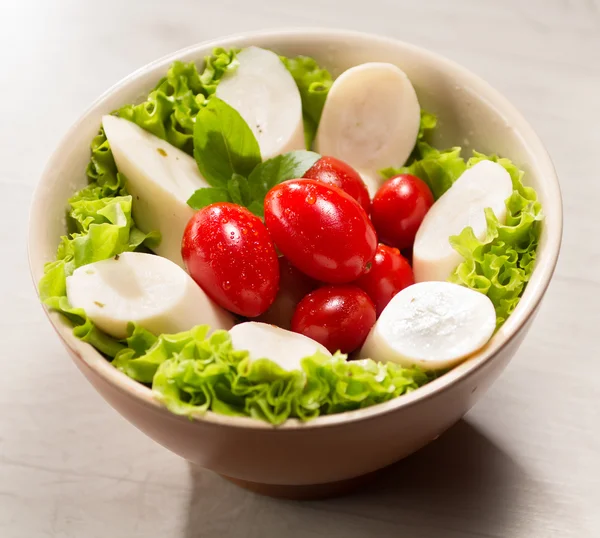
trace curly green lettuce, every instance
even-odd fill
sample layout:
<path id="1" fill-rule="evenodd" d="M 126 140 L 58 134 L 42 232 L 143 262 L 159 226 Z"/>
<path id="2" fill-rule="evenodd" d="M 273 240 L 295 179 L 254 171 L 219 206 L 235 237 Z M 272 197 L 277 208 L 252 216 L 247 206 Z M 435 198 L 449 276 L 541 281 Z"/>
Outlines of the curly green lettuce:
<path id="1" fill-rule="evenodd" d="M 206 57 L 203 72 L 199 73 L 194 62 L 185 63 L 178 60 L 171 65 L 165 77 L 161 79 L 145 101 L 136 105 L 127 105 L 112 113 L 133 122 L 148 131 L 191 155 L 193 154 L 193 129 L 196 116 L 200 108 L 210 96 L 214 95 L 217 85 L 225 73 L 235 70 L 238 65 L 235 49 L 227 50 L 216 47 L 211 55 Z M 101 127 L 98 134 L 93 140 L 91 146 L 91 158 L 87 168 L 87 175 L 90 182 L 97 185 L 105 196 L 115 196 L 125 183 L 118 173 L 115 161 L 104 132 Z"/>
<path id="2" fill-rule="evenodd" d="M 471 227 L 467 227 L 459 235 L 450 237 L 451 246 L 465 258 L 451 276 L 450 281 L 471 288 L 487 295 L 491 300 L 496 310 L 497 328 L 501 326 L 516 307 L 533 271 L 543 218 L 542 209 L 534 189 L 524 186 L 522 182 L 523 173 L 509 159 L 475 153 L 466 165 L 468 169 L 484 159 L 495 161 L 505 168 L 511 176 L 514 191 L 506 201 L 507 215 L 504 225 L 500 223 L 491 209 L 485 209 L 487 229 L 485 238 L 481 241 L 476 238 Z"/>
<path id="3" fill-rule="evenodd" d="M 132 199 L 130 195 L 99 198 L 100 192 L 94 184 L 79 192 L 69 200 L 70 210 L 68 214 L 70 227 L 75 230 L 60 239 L 55 261 L 46 264 L 45 273 L 40 282 L 39 288 L 41 297 L 44 301 L 52 297 L 66 296 L 66 279 L 77 268 L 90 263 L 107 259 L 124 252 L 133 251 L 144 245 L 150 248 L 156 245 L 161 236 L 156 232 L 145 234 L 135 227 L 131 216 Z"/>
<path id="4" fill-rule="evenodd" d="M 327 96 L 333 82 L 333 78 L 329 71 L 320 67 L 314 59 L 306 56 L 299 56 L 292 58 L 281 56 L 282 61 L 294 79 L 299 90 L 302 102 L 305 138 L 306 145 L 307 149 L 311 149 Z"/>
<path id="5" fill-rule="evenodd" d="M 214 94 L 218 83 L 225 73 L 235 70 L 238 65 L 235 49 L 227 50 L 217 47 L 210 56 L 205 57 L 205 67 L 200 75 L 194 62 L 184 63 L 178 60 L 172 64 L 166 75 L 157 85 L 145 101 L 137 105 L 127 105 L 116 111 L 116 115 L 133 122 L 148 131 L 191 155 L 193 151 L 193 129 L 196 116 L 200 108 L 210 96 Z"/>
<path id="6" fill-rule="evenodd" d="M 439 198 L 443 193 L 447 191 L 466 169 L 466 164 L 461 155 L 461 147 L 454 147 L 443 150 L 439 150 L 431 146 L 427 140 L 437 126 L 437 117 L 433 114 L 421 109 L 421 121 L 416 144 L 405 166 L 399 168 L 391 167 L 381 170 L 380 173 L 386 180 L 399 174 L 409 174 L 419 177 L 428 185 L 435 199 Z"/>
<path id="7" fill-rule="evenodd" d="M 449 280 L 486 294 L 494 304 L 498 328 L 503 324 L 516 307 L 533 271 L 543 216 L 536 192 L 522 183 L 523 173 L 509 159 L 485 155 L 474 151 L 472 156 L 467 162 L 461 155 L 461 147 L 440 150 L 433 148 L 426 140 L 437 124 L 436 116 L 422 110 L 420 128 L 417 143 L 406 165 L 400 168 L 388 168 L 380 172 L 386 178 L 402 173 L 412 174 L 426 182 L 436 199 L 443 195 L 463 173 L 467 169 L 485 159 L 495 161 L 507 170 L 512 180 L 513 192 L 506 202 L 507 214 L 505 223 L 501 225 L 491 209 L 485 209 L 487 226 L 486 235 L 482 242 L 478 240 L 470 227 L 465 228 L 460 234 L 449 238 L 451 245 L 464 259 L 455 270 Z"/>
<path id="8" fill-rule="evenodd" d="M 108 141 L 102 128 L 92 141 L 90 161 L 86 169 L 89 185 L 74 195 L 69 201 L 67 216 L 69 234 L 61 238 L 55 261 L 47 264 L 39 286 L 41 298 L 49 307 L 66 315 L 75 325 L 77 335 L 83 334 L 81 327 L 93 326 L 82 311 L 74 312 L 66 301 L 66 279 L 77 267 L 110 258 L 123 252 L 155 247 L 160 239 L 159 232 L 143 233 L 136 227 L 132 217 L 132 199 L 126 188 L 126 178 L 119 173 Z M 202 103 L 214 94 L 216 86 L 225 73 L 237 67 L 236 51 L 217 48 L 206 59 L 203 71 L 199 73 L 194 63 L 174 62 L 145 101 L 138 105 L 127 105 L 116 111 L 116 115 L 125 118 L 191 154 L 193 150 L 192 134 L 195 117 Z M 99 349 L 108 356 L 114 356 L 113 350 L 119 347 L 102 345 Z"/>
<path id="9" fill-rule="evenodd" d="M 155 247 L 160 240 L 160 235 L 157 231 L 146 234 L 136 228 L 131 215 L 132 209 L 132 197 L 127 195 L 124 187 L 120 187 L 121 196 L 103 197 L 103 189 L 95 182 L 74 195 L 69 201 L 68 218 L 70 233 L 61 237 L 55 261 L 47 263 L 44 269 L 44 275 L 38 284 L 41 300 L 52 310 L 60 312 L 73 323 L 75 336 L 91 344 L 104 354 L 110 357 L 114 356 L 123 346 L 114 339 L 98 330 L 81 309 L 75 309 L 70 306 L 67 299 L 66 280 L 78 267 L 113 257 L 125 252 Z"/>
<path id="10" fill-rule="evenodd" d="M 338 354 L 331 358 L 319 353 L 301 360 L 302 370 L 287 371 L 268 359 L 250 360 L 247 351 L 234 349 L 228 331 L 217 331 L 208 336 L 208 326 L 198 326 L 189 331 L 173 335 L 162 335 L 157 338 L 130 323 L 127 342 L 128 348 L 118 352 L 113 362 L 116 367 L 134 379 L 151 385 L 156 397 L 173 413 L 189 416 L 201 414 L 209 410 L 231 416 L 247 416 L 278 425 L 290 418 L 309 420 L 319 416 L 353 410 L 381 403 L 416 389 L 431 380 L 434 376 L 415 368 L 407 369 L 392 363 L 377 363 L 371 360 L 347 361 L 345 355 Z"/>

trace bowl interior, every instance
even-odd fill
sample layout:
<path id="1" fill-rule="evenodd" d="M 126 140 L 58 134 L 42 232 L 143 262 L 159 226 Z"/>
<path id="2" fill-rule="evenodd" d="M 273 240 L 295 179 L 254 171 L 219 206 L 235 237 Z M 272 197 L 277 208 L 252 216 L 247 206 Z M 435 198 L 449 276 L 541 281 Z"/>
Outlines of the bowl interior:
<path id="1" fill-rule="evenodd" d="M 214 46 L 233 47 L 256 45 L 290 56 L 301 54 L 311 56 L 336 75 L 349 67 L 368 61 L 393 62 L 405 71 L 414 85 L 422 108 L 437 113 L 439 120 L 434 142 L 437 147 L 462 146 L 466 155 L 472 148 L 484 153 L 495 153 L 510 158 L 526 172 L 524 182 L 536 189 L 543 206 L 545 218 L 535 272 L 516 310 L 483 350 L 441 378 L 411 394 L 372 408 L 319 418 L 311 422 L 315 426 L 363 417 L 415 401 L 448 385 L 494 355 L 533 313 L 549 282 L 556 263 L 561 240 L 562 214 L 560 191 L 553 166 L 539 138 L 515 108 L 488 84 L 465 69 L 435 54 L 402 42 L 354 32 L 315 29 L 303 30 L 272 31 L 233 37 L 194 46 L 165 57 L 137 71 L 113 87 L 95 102 L 65 136 L 50 160 L 39 183 L 31 207 L 29 242 L 30 267 L 36 286 L 43 273 L 44 263 L 54 259 L 59 237 L 66 232 L 65 212 L 67 199 L 86 183 L 85 171 L 90 155 L 89 145 L 99 127 L 102 116 L 125 104 L 143 100 L 175 59 L 200 63 Z M 58 315 L 51 313 L 51 319 L 60 335 L 79 357 L 124 390 L 133 393 L 154 406 L 150 390 L 117 371 L 90 346 L 79 341 L 72 334 L 70 326 Z M 227 424 L 259 427 L 254 420 L 222 417 L 209 413 L 203 419 Z M 285 427 L 297 427 L 294 420 Z"/>

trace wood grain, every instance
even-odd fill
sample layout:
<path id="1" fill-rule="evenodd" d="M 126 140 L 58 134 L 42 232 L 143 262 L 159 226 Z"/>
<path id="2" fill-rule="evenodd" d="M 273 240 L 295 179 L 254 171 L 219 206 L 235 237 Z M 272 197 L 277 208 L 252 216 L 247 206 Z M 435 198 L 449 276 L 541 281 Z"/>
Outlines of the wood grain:
<path id="1" fill-rule="evenodd" d="M 0 109 L 0 246 L 0 343 L 0 535 L 4 538 L 84 538 L 319 537 L 406 536 L 412 538 L 590 538 L 600 536 L 600 361 L 597 340 L 600 324 L 600 242 L 598 238 L 600 117 L 600 2 L 591 0 L 511 0 L 399 1 L 265 0 L 261 2 L 168 0 L 82 2 L 77 0 L 0 2 Z M 429 447 L 395 467 L 354 496 L 327 501 L 298 503 L 264 498 L 239 489 L 211 473 L 195 469 L 150 441 L 107 407 L 74 369 L 43 315 L 28 276 L 25 240 L 28 201 L 44 163 L 65 130 L 97 95 L 138 66 L 175 49 L 224 34 L 269 27 L 302 25 L 346 27 L 394 36 L 445 54 L 483 76 L 519 107 L 547 144 L 560 176 L 566 210 L 564 244 L 556 276 L 531 333 L 506 372 L 466 419 Z"/>

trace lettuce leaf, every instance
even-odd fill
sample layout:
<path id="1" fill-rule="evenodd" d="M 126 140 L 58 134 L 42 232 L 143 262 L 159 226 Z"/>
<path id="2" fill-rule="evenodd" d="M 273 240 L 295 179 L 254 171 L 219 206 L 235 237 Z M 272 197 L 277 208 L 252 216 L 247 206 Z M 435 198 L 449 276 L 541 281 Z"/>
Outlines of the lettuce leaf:
<path id="1" fill-rule="evenodd" d="M 46 264 L 45 273 L 40 282 L 40 294 L 43 301 L 51 297 L 66 295 L 66 278 L 78 267 L 115 256 L 123 252 L 136 250 L 143 244 L 150 248 L 156 245 L 160 239 L 159 232 L 143 233 L 135 227 L 131 217 L 132 201 L 131 195 L 91 199 L 92 193 L 101 193 L 94 187 L 82 190 L 69 200 L 70 208 L 69 217 L 76 230 L 68 235 L 61 237 L 57 253 L 56 261 Z"/>
<path id="2" fill-rule="evenodd" d="M 383 402 L 415 389 L 431 380 L 434 376 L 415 369 L 405 369 L 393 363 L 383 364 L 368 360 L 348 362 L 345 355 L 337 354 L 333 357 L 317 354 L 302 360 L 302 370 L 286 371 L 268 359 L 250 360 L 246 351 L 233 349 L 229 335 L 226 331 L 216 331 L 207 337 L 208 327 L 200 326 L 185 333 L 159 336 L 144 355 L 136 356 L 130 349 L 119 352 L 113 364 L 129 375 L 144 382 L 152 381 L 152 387 L 156 396 L 168 409 L 177 414 L 190 416 L 203 413 L 208 410 L 232 416 L 247 416 L 278 425 L 290 418 L 308 420 L 318 416 L 361 408 Z"/>
<path id="3" fill-rule="evenodd" d="M 66 295 L 66 279 L 78 267 L 113 257 L 123 252 L 155 247 L 161 239 L 158 231 L 145 234 L 136 228 L 131 215 L 132 209 L 132 197 L 128 195 L 109 197 L 102 197 L 104 189 L 96 182 L 75 194 L 69 201 L 70 209 L 68 216 L 71 233 L 61 237 L 55 261 L 46 264 L 43 276 L 39 284 L 40 298 L 50 309 L 60 312 L 73 323 L 75 336 L 91 344 L 104 354 L 112 358 L 124 346 L 98 330 L 81 309 L 74 309 L 69 305 Z M 123 186 L 120 192 L 125 192 Z"/>
<path id="4" fill-rule="evenodd" d="M 132 217 L 132 198 L 126 190 L 126 179 L 118 170 L 104 131 L 101 127 L 91 144 L 91 158 L 86 170 L 89 185 L 75 194 L 70 200 L 67 215 L 68 235 L 61 237 L 55 261 L 46 264 L 44 274 L 39 284 L 41 300 L 51 309 L 60 312 L 72 321 L 76 336 L 90 343 L 108 357 L 113 357 L 126 346 L 98 330 L 83 311 L 71 308 L 66 297 L 66 279 L 77 267 L 112 257 L 126 251 L 150 249 L 156 246 L 160 240 L 159 232 L 144 233 L 136 227 Z M 225 73 L 237 67 L 236 51 L 217 48 L 206 58 L 204 71 L 200 74 L 193 63 L 175 62 L 142 104 L 125 106 L 113 113 L 129 120 L 191 154 L 193 150 L 192 138 L 196 115 L 203 104 L 213 94 L 219 81 Z"/>
<path id="5" fill-rule="evenodd" d="M 474 151 L 472 156 L 467 162 L 461 155 L 461 147 L 455 147 L 444 150 L 437 150 L 424 141 L 437 122 L 433 115 L 422 110 L 421 125 L 417 143 L 407 165 L 401 168 L 388 168 L 380 172 L 386 178 L 402 173 L 409 173 L 422 179 L 427 183 L 436 199 L 445 193 L 465 170 L 485 159 L 495 161 L 507 170 L 513 183 L 513 193 L 506 201 L 507 215 L 505 224 L 501 224 L 490 209 L 485 210 L 487 226 L 486 235 L 482 242 L 478 240 L 469 226 L 458 235 L 449 238 L 451 245 L 464 259 L 455 270 L 449 280 L 486 294 L 495 306 L 498 328 L 502 325 L 518 303 L 534 268 L 537 247 L 541 228 L 542 212 L 535 190 L 522 184 L 523 173 L 508 159 L 494 155 L 488 156 Z"/>
<path id="6" fill-rule="evenodd" d="M 461 147 L 455 147 L 440 151 L 432 147 L 426 142 L 418 141 L 412 155 L 412 162 L 406 166 L 399 168 L 390 167 L 381 171 L 381 175 L 387 179 L 399 174 L 410 174 L 419 177 L 428 185 L 435 199 L 437 199 L 445 193 L 466 169 L 466 162 L 461 156 Z"/>
<path id="7" fill-rule="evenodd" d="M 455 147 L 443 150 L 438 150 L 430 145 L 427 141 L 433 131 L 437 126 L 437 118 L 434 114 L 421 109 L 421 120 L 416 144 L 405 166 L 399 168 L 391 167 L 381 170 L 380 173 L 386 180 L 399 174 L 409 174 L 414 175 L 426 182 L 436 200 L 449 189 L 454 182 L 466 170 L 466 164 L 461 155 L 461 147 Z"/>
<path id="8" fill-rule="evenodd" d="M 206 57 L 204 68 L 201 75 L 193 62 L 186 63 L 177 61 L 172 64 L 166 75 L 157 85 L 145 101 L 137 105 L 127 105 L 112 113 L 135 123 L 150 132 L 192 155 L 193 151 L 193 133 L 196 116 L 199 110 L 210 96 L 214 94 L 218 83 L 225 73 L 236 69 L 238 65 L 236 49 L 226 50 L 222 48 L 214 48 L 212 55 Z M 104 132 L 101 127 L 91 146 L 91 160 L 87 167 L 87 174 L 89 181 L 102 191 L 102 196 L 114 196 L 121 192 L 125 184 L 125 179 L 118 173 L 115 161 Z"/>
<path id="9" fill-rule="evenodd" d="M 90 344 L 107 357 L 114 357 L 124 348 L 124 344 L 112 337 L 99 330 L 87 316 L 84 310 L 71 307 L 66 296 L 53 296 L 46 299 L 45 304 L 52 310 L 59 312 L 72 322 L 73 326 L 73 333 L 76 337 L 85 342 Z"/>
<path id="10" fill-rule="evenodd" d="M 509 172 L 513 185 L 513 193 L 506 201 L 507 214 L 505 224 L 501 224 L 490 209 L 485 210 L 487 229 L 485 238 L 480 242 L 475 236 L 471 227 L 467 227 L 459 235 L 450 237 L 450 242 L 454 249 L 464 257 L 464 261 L 454 271 L 449 280 L 476 290 L 487 295 L 495 306 L 498 328 L 503 324 L 515 308 L 531 276 L 534 266 L 541 228 L 542 212 L 535 190 L 522 184 L 523 173 L 508 159 L 474 152 L 474 156 L 466 163 L 467 169 L 485 159 L 497 162 Z"/>
<path id="11" fill-rule="evenodd" d="M 430 134 L 434 131 L 437 126 L 438 121 L 436 115 L 430 112 L 421 109 L 420 114 L 420 122 L 419 131 L 417 137 L 417 141 L 423 141 L 427 140 Z M 415 155 L 415 159 L 419 157 L 419 155 Z M 409 163 L 410 163 L 412 159 L 409 159 Z"/>
<path id="12" fill-rule="evenodd" d="M 227 51 L 221 48 L 216 48 L 211 56 L 206 57 L 204 70 L 200 75 L 194 62 L 184 63 L 178 60 L 172 64 L 166 75 L 149 95 L 146 101 L 137 105 L 127 105 L 116 111 L 116 115 L 129 120 L 191 155 L 194 147 L 193 134 L 196 115 L 209 97 L 214 94 L 218 83 L 225 73 L 237 68 L 236 50 Z"/>
<path id="13" fill-rule="evenodd" d="M 297 85 L 301 96 L 303 112 L 305 139 L 307 149 L 311 149 L 312 145 L 321 116 L 327 95 L 333 82 L 330 72 L 320 67 L 314 59 L 306 56 L 299 56 L 292 58 L 281 56 L 282 61 L 294 79 Z"/>

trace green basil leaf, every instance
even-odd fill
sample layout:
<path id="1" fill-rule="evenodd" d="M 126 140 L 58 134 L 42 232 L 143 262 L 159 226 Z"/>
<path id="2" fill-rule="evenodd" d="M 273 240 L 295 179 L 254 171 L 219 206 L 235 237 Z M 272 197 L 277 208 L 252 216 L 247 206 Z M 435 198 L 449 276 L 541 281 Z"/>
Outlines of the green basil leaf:
<path id="1" fill-rule="evenodd" d="M 231 198 L 227 190 L 220 188 L 210 187 L 196 190 L 188 200 L 187 204 L 194 209 L 198 210 L 217 202 L 230 202 Z"/>
<path id="2" fill-rule="evenodd" d="M 194 156 L 201 174 L 212 187 L 225 187 L 234 173 L 246 176 L 261 162 L 260 149 L 257 140 L 248 125 L 237 111 L 223 101 L 213 96 L 197 114 L 194 130 Z"/>
<path id="3" fill-rule="evenodd" d="M 247 206 L 251 202 L 249 186 L 248 185 L 248 181 L 245 177 L 238 174 L 233 174 L 227 185 L 227 189 L 232 201 L 237 204 L 244 206 Z"/>
<path id="4" fill-rule="evenodd" d="M 255 215 L 261 218 L 265 217 L 264 216 L 264 203 L 255 200 L 251 202 L 248 206 L 249 211 L 250 211 Z"/>
<path id="5" fill-rule="evenodd" d="M 297 178 L 301 178 L 306 172 L 321 156 L 314 152 L 304 150 L 300 150 L 279 155 L 260 164 L 253 170 L 248 179 L 250 190 L 251 199 L 262 202 L 268 191 L 276 185 L 284 181 Z"/>

